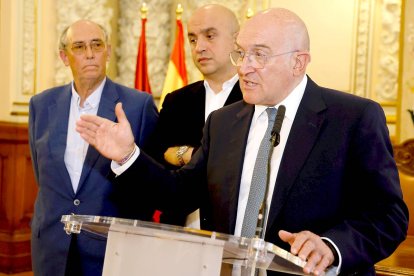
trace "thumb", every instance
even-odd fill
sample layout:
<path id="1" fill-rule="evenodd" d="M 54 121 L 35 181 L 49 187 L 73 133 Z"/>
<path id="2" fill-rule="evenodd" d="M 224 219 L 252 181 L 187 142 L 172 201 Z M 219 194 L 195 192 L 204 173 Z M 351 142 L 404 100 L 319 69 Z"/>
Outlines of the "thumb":
<path id="1" fill-rule="evenodd" d="M 293 234 L 289 232 L 284 230 L 280 230 L 278 233 L 280 238 L 281 238 L 282 241 L 290 243 L 291 241 L 292 243 L 294 239 L 294 237 L 295 239 L 294 234 Z"/>
<path id="2" fill-rule="evenodd" d="M 122 103 L 120 102 L 116 104 L 115 108 L 115 112 L 118 122 L 119 123 L 123 123 L 128 122 L 126 115 L 122 107 Z"/>

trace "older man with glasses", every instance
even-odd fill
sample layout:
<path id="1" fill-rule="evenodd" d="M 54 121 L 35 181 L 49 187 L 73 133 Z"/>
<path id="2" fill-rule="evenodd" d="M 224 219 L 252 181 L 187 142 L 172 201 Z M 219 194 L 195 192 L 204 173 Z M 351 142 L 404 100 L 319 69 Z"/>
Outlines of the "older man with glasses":
<path id="1" fill-rule="evenodd" d="M 106 75 L 106 66 L 111 54 L 111 47 L 108 42 L 108 37 L 103 27 L 89 20 L 80 20 L 67 27 L 63 32 L 60 39 L 59 52 L 62 62 L 72 70 L 73 81 L 66 85 L 49 89 L 32 97 L 30 103 L 29 126 L 29 139 L 35 176 L 38 186 L 38 192 L 31 225 L 32 233 L 32 259 L 34 275 L 38 276 L 89 275 L 102 275 L 106 241 L 80 235 L 67 235 L 60 220 L 62 215 L 77 214 L 111 216 L 120 216 L 117 205 L 112 201 L 113 187 L 107 178 L 110 168 L 110 161 L 101 155 L 86 143 L 75 130 L 75 123 L 82 114 L 97 114 L 115 123 L 117 119 L 114 112 L 115 106 L 118 102 L 122 102 L 134 134 L 136 143 L 144 147 L 155 126 L 158 116 L 152 97 L 148 94 L 128 88 L 113 82 Z M 145 219 L 144 210 L 143 211 L 141 219 Z"/>
<path id="2" fill-rule="evenodd" d="M 155 199 L 158 189 L 163 189 L 173 200 L 174 194 L 185 195 L 188 211 L 201 205 L 201 228 L 247 237 L 257 236 L 286 249 L 306 262 L 303 270 L 304 274 L 322 275 L 328 267 L 340 275 L 375 275 L 374 264 L 392 253 L 407 234 L 408 210 L 403 200 L 384 113 L 380 105 L 371 100 L 319 86 L 306 75 L 306 68 L 310 61 L 310 43 L 307 29 L 303 21 L 294 13 L 286 9 L 274 8 L 259 13 L 246 21 L 237 38 L 235 51 L 230 56 L 237 68 L 244 101 L 236 103 L 213 112 L 206 123 L 201 146 L 187 165 L 176 171 L 165 171 L 134 144 L 127 120 L 120 105 L 115 108 L 120 128 L 113 128 L 111 122 L 97 116 L 84 115 L 76 128 L 86 140 L 109 158 L 118 161 L 133 152 L 133 162 L 113 169 L 117 175 L 113 183 L 127 192 L 139 185 L 147 199 L 151 193 Z M 141 184 L 144 179 L 150 179 L 158 185 Z M 280 135 L 280 142 L 275 144 L 272 137 Z M 281 275 L 267 270 L 267 275 Z"/>

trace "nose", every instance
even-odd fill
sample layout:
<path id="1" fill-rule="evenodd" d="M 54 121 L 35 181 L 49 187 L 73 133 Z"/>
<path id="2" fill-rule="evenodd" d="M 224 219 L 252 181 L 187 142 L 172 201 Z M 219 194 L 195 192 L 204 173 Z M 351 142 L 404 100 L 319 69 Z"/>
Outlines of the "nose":
<path id="1" fill-rule="evenodd" d="M 248 56 L 247 52 L 243 59 L 239 62 L 240 64 L 238 67 L 238 71 L 239 75 L 245 75 L 249 73 L 254 71 L 255 70 L 253 66 L 252 65 L 252 61 L 249 54 Z"/>
<path id="2" fill-rule="evenodd" d="M 204 40 L 205 39 L 200 38 L 198 39 L 197 39 L 195 48 L 196 52 L 202 52 L 206 50 L 206 44 Z"/>
<path id="3" fill-rule="evenodd" d="M 90 45 L 86 45 L 85 54 L 87 56 L 85 57 L 89 59 L 94 57 L 94 52 L 93 52 L 91 47 Z"/>

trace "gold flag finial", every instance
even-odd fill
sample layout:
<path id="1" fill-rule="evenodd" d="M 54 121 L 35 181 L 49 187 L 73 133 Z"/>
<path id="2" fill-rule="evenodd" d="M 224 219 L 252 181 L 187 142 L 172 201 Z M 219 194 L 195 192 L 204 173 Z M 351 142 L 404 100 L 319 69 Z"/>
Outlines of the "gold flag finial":
<path id="1" fill-rule="evenodd" d="M 143 2 L 141 6 L 140 13 L 141 11 L 141 19 L 146 19 L 148 10 L 147 6 L 145 2 Z"/>
<path id="2" fill-rule="evenodd" d="M 246 18 L 248 18 L 248 19 L 252 17 L 254 14 L 254 13 L 252 8 L 248 8 L 246 14 Z"/>
<path id="3" fill-rule="evenodd" d="M 176 12 L 176 18 L 177 20 L 181 20 L 181 16 L 183 12 L 183 9 L 181 4 L 180 3 L 177 5 Z"/>

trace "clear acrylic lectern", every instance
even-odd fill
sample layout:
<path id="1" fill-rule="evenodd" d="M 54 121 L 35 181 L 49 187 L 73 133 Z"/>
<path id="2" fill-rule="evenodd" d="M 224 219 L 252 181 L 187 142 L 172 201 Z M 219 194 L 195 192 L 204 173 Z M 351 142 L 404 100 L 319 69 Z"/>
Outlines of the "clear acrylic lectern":
<path id="1" fill-rule="evenodd" d="M 69 234 L 78 234 L 85 230 L 89 234 L 107 237 L 103 276 L 124 275 L 132 276 L 137 275 L 154 276 L 158 275 L 181 276 L 195 276 L 200 275 L 213 276 L 226 275 L 221 268 L 223 263 L 232 265 L 231 271 L 241 270 L 241 275 L 253 275 L 256 268 L 302 275 L 302 269 L 305 264 L 303 260 L 272 244 L 257 238 L 250 239 L 214 232 L 136 220 L 97 216 L 71 215 L 64 215 L 61 220 L 64 224 L 64 230 Z"/>

